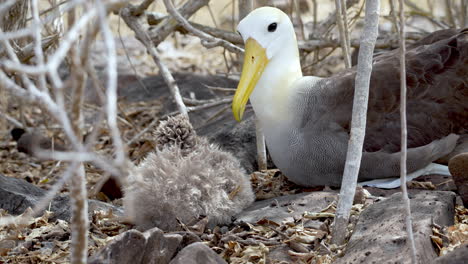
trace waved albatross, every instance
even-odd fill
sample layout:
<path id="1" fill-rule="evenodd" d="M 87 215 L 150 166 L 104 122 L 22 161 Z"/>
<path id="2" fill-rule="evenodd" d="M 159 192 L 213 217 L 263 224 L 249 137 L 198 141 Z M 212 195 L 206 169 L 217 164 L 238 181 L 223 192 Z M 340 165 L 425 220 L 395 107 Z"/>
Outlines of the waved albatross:
<path id="1" fill-rule="evenodd" d="M 237 28 L 245 43 L 245 57 L 240 81 L 232 105 L 234 116 L 240 122 L 249 97 L 252 106 L 263 130 L 269 152 L 275 164 L 291 181 L 304 186 L 326 185 L 339 186 L 342 179 L 349 135 L 356 69 L 349 69 L 327 79 L 302 74 L 297 43 L 293 26 L 287 15 L 278 9 L 270 7 L 262 7 L 253 11 L 240 22 Z M 407 90 L 408 154 L 407 169 L 409 173 L 427 168 L 436 160 L 451 152 L 457 144 L 458 134 L 466 134 L 468 130 L 468 29 L 441 39 L 432 36 L 433 42 L 408 50 L 406 54 L 407 66 Z M 359 182 L 398 176 L 400 159 L 399 64 L 397 53 L 390 52 L 377 58 L 373 65 L 370 87 L 366 133 L 359 177 Z"/>

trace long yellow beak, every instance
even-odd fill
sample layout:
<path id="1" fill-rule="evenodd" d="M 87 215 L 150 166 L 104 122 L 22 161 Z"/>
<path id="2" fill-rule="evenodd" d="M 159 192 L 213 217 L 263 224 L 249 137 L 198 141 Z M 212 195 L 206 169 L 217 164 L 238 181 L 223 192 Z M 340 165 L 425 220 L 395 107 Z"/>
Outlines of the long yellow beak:
<path id="1" fill-rule="evenodd" d="M 245 51 L 244 62 L 240 81 L 233 99 L 232 110 L 235 118 L 239 123 L 241 120 L 247 103 L 250 96 L 262 74 L 268 62 L 266 51 L 255 39 L 249 38 L 246 42 L 245 47 Z"/>

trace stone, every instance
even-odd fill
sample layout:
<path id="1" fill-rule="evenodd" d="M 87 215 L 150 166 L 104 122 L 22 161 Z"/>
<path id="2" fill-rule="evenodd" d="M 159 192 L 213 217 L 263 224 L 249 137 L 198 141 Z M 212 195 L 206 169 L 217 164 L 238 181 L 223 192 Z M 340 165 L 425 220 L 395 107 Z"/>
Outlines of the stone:
<path id="1" fill-rule="evenodd" d="M 468 152 L 466 153 L 461 153 L 450 159 L 449 164 L 449 170 L 452 175 L 454 181 L 457 188 L 459 194 L 462 200 L 465 207 L 468 207 Z"/>
<path id="2" fill-rule="evenodd" d="M 24 180 L 5 176 L 0 173 L 0 208 L 5 210 L 12 215 L 18 215 L 23 213 L 29 207 L 34 208 L 35 205 L 38 204 L 42 197 L 48 192 Z M 50 206 L 50 211 L 55 212 L 51 218 L 52 222 L 58 219 L 69 221 L 71 216 L 70 199 L 68 195 L 62 194 L 58 194 L 52 199 Z M 123 216 L 123 210 L 119 207 L 113 206 L 113 205 L 98 201 L 89 199 L 88 201 L 89 213 L 89 217 L 91 217 L 94 210 L 112 210 L 116 216 Z"/>
<path id="3" fill-rule="evenodd" d="M 129 263 L 140 264 L 165 264 L 169 263 L 176 253 L 182 240 L 182 236 L 177 234 L 164 234 L 163 231 L 157 228 L 153 228 L 143 233 L 132 229 L 121 234 L 116 237 L 102 249 L 90 258 L 89 264 L 124 264 Z"/>
<path id="4" fill-rule="evenodd" d="M 443 256 L 439 257 L 434 260 L 433 264 L 466 264 L 468 261 L 468 244 L 466 244 L 459 246 L 459 247 Z"/>
<path id="5" fill-rule="evenodd" d="M 88 263 L 93 264 L 115 264 L 138 263 L 142 263 L 143 255 L 144 250 L 145 252 L 146 240 L 144 234 L 136 230 L 130 230 L 121 234 L 116 237 L 102 249 L 97 253 L 91 257 Z"/>
<path id="6" fill-rule="evenodd" d="M 4 256 L 11 250 L 16 247 L 16 241 L 14 240 L 8 239 L 4 239 L 0 241 L 0 256 Z"/>
<path id="7" fill-rule="evenodd" d="M 268 263 L 293 263 L 293 259 L 291 257 L 288 253 L 288 251 L 292 249 L 286 245 L 281 245 L 270 249 L 270 250 L 267 257 Z"/>
<path id="8" fill-rule="evenodd" d="M 228 263 L 224 260 L 215 252 L 203 243 L 201 242 L 198 242 L 191 244 L 180 251 L 174 259 L 169 264 L 224 264 Z"/>
<path id="9" fill-rule="evenodd" d="M 163 231 L 157 228 L 153 228 L 145 232 L 149 235 L 146 244 L 142 261 L 142 264 L 158 264 L 169 263 L 174 256 L 178 249 L 183 239 L 182 235 L 176 234 L 164 234 Z"/>
<path id="10" fill-rule="evenodd" d="M 403 203 L 401 197 L 401 193 L 397 193 L 384 200 L 371 205 L 360 215 L 358 222 L 346 248 L 345 255 L 341 258 L 337 259 L 335 263 L 339 264 L 358 263 L 389 263 L 411 263 L 410 250 L 407 244 L 404 216 L 403 215 Z M 414 194 L 410 194 L 414 237 L 420 263 L 431 263 L 433 259 L 437 257 L 436 253 L 430 239 L 430 235 L 432 235 L 432 222 L 442 226 L 448 226 L 453 224 L 454 218 L 454 207 L 455 195 L 453 192 L 437 191 L 421 191 Z"/>
<path id="11" fill-rule="evenodd" d="M 265 219 L 279 223 L 285 220 L 301 216 L 305 212 L 318 212 L 337 199 L 337 193 L 331 192 L 318 191 L 318 192 L 303 193 L 291 195 L 282 196 L 260 201 L 257 201 L 252 205 L 236 216 L 236 220 L 235 223 L 245 222 L 250 223 L 255 223 L 262 219 Z"/>

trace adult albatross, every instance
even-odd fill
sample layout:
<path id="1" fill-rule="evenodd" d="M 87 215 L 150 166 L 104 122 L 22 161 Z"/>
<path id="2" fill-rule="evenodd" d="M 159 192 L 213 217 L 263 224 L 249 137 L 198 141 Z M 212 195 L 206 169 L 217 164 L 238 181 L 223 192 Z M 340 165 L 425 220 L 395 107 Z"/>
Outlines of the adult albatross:
<path id="1" fill-rule="evenodd" d="M 302 75 L 297 43 L 293 26 L 287 15 L 278 9 L 270 7 L 262 7 L 253 11 L 240 22 L 237 28 L 245 43 L 245 56 L 241 78 L 233 100 L 232 108 L 235 118 L 240 122 L 249 97 L 252 106 L 263 130 L 269 152 L 274 162 L 292 182 L 305 186 L 327 185 L 340 186 L 349 136 L 356 69 L 347 70 L 328 78 L 322 78 Z M 433 37 L 429 45 L 423 45 L 407 51 L 407 86 L 408 154 L 407 169 L 409 173 L 426 168 L 434 161 L 452 151 L 460 134 L 466 134 L 468 130 L 468 30 L 463 30 L 437 41 L 437 37 Z M 359 181 L 379 179 L 398 176 L 400 159 L 399 64 L 397 53 L 390 52 L 375 59 L 371 78 L 365 142 L 359 177 Z"/>

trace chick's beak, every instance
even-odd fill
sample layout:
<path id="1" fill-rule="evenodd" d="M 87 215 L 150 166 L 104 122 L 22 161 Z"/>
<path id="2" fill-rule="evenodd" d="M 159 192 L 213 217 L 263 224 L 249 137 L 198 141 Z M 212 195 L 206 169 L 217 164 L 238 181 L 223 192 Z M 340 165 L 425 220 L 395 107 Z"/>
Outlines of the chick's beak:
<path id="1" fill-rule="evenodd" d="M 241 120 L 247 103 L 250 96 L 262 74 L 265 68 L 269 61 L 266 54 L 266 49 L 261 46 L 255 39 L 249 38 L 245 44 L 245 49 L 244 62 L 241 76 L 240 81 L 233 99 L 232 110 L 235 118 L 239 123 Z"/>

